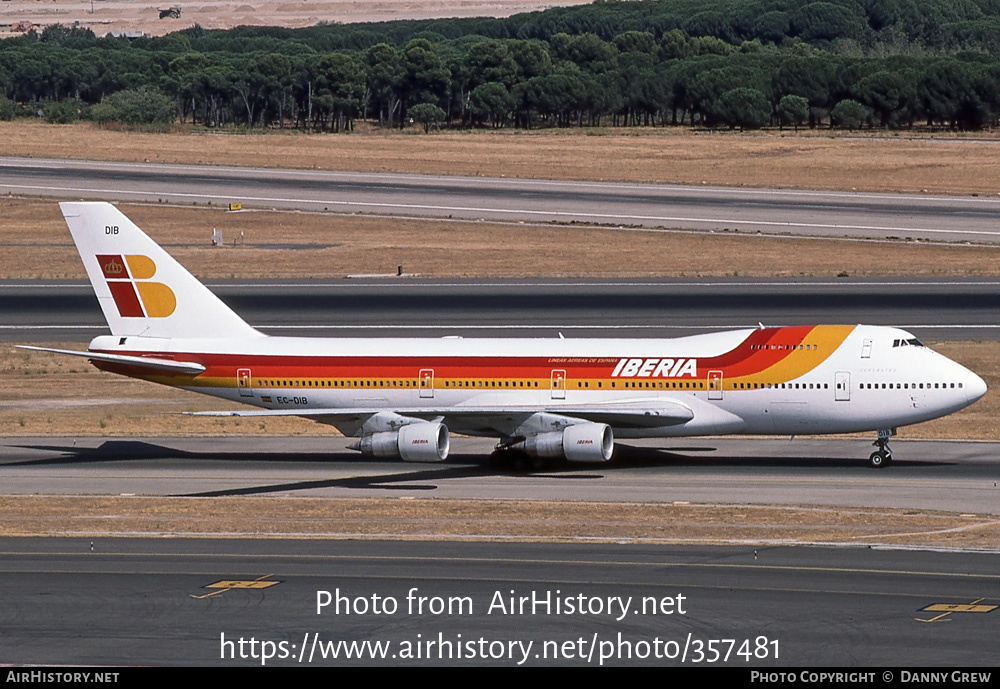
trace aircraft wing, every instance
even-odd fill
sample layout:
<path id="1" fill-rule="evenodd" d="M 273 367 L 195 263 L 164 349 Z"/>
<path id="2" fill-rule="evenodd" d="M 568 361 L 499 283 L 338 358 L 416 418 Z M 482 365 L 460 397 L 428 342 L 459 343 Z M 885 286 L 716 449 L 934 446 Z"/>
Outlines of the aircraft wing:
<path id="1" fill-rule="evenodd" d="M 92 361 L 123 365 L 154 370 L 155 371 L 194 375 L 200 374 L 207 369 L 202 365 L 194 362 L 185 362 L 159 358 L 97 353 L 86 351 L 65 350 L 24 345 L 18 345 L 18 348 L 37 351 L 41 351 L 88 358 Z"/>
<path id="2" fill-rule="evenodd" d="M 442 420 L 460 433 L 470 428 L 481 429 L 491 428 L 500 430 L 516 425 L 533 414 L 544 413 L 586 421 L 604 423 L 616 428 L 646 428 L 679 425 L 694 419 L 694 411 L 681 401 L 668 399 L 651 399 L 627 404 L 616 403 L 569 406 L 471 406 L 396 408 L 392 410 L 397 415 L 426 420 Z M 361 426 L 367 418 L 387 410 L 372 407 L 368 408 L 332 408 L 187 412 L 196 416 L 238 416 L 242 417 L 299 416 L 339 427 Z"/>

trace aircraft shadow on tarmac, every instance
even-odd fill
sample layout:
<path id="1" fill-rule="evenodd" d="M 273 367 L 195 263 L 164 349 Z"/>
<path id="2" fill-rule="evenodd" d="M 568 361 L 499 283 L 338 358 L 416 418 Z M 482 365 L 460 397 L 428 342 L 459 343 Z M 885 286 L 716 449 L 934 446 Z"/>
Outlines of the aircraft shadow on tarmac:
<path id="1" fill-rule="evenodd" d="M 459 465 L 481 469 L 480 473 L 522 473 L 527 470 L 576 474 L 602 468 L 626 468 L 666 466 L 701 467 L 734 466 L 785 467 L 854 467 L 864 464 L 864 458 L 853 456 L 805 456 L 795 455 L 776 457 L 736 454 L 720 455 L 718 448 L 710 445 L 696 445 L 660 448 L 630 446 L 617 443 L 612 461 L 599 464 L 577 463 L 554 459 L 538 461 L 516 453 L 492 455 L 453 453 L 437 466 L 454 468 Z M 269 463 L 283 462 L 340 464 L 357 463 L 419 467 L 428 465 L 402 463 L 398 459 L 365 457 L 353 452 L 300 452 L 281 454 L 270 452 L 249 453 L 244 451 L 190 451 L 146 441 L 122 439 L 105 441 L 98 446 L 20 444 L 11 446 L 29 450 L 59 453 L 59 456 L 3 462 L 2 466 L 33 466 L 151 460 L 196 460 L 246 463 L 250 462 Z M 945 461 L 920 461 L 918 465 L 947 465 Z M 897 459 L 893 465 L 908 463 Z"/>
<path id="2" fill-rule="evenodd" d="M 220 452 L 204 451 L 194 452 L 144 441 L 126 440 L 107 440 L 97 447 L 70 445 L 13 445 L 23 449 L 61 453 L 60 456 L 6 462 L 3 466 L 27 466 L 114 462 L 139 460 L 170 459 L 187 460 L 194 459 L 210 461 L 269 462 L 281 461 L 282 457 L 298 462 L 316 462 L 345 461 L 352 458 L 356 461 L 357 455 L 308 452 L 280 456 L 272 453 Z M 391 460 L 374 459 L 375 462 Z"/>
<path id="3" fill-rule="evenodd" d="M 329 488 L 341 488 L 422 491 L 433 491 L 439 487 L 432 483 L 419 483 L 423 481 L 443 480 L 481 475 L 482 471 L 469 467 L 443 467 L 421 471 L 372 476 L 355 476 L 338 479 L 301 481 L 288 483 L 253 486 L 241 488 L 182 494 L 173 497 L 217 497 L 263 495 L 272 493 Z"/>
<path id="4" fill-rule="evenodd" d="M 193 497 L 215 497 L 241 495 L 257 495 L 326 488 L 340 488 L 419 491 L 433 491 L 439 487 L 433 482 L 488 476 L 544 476 L 548 479 L 589 480 L 605 478 L 603 472 L 639 468 L 781 468 L 869 470 L 861 458 L 837 456 L 808 456 L 767 457 L 731 454 L 720 456 L 716 447 L 709 445 L 694 445 L 661 449 L 618 444 L 612 462 L 599 465 L 572 463 L 564 461 L 540 461 L 515 454 L 453 454 L 444 462 L 436 464 L 405 464 L 393 459 L 363 458 L 354 453 L 334 452 L 327 453 L 309 452 L 289 454 L 203 451 L 193 452 L 146 441 L 130 440 L 107 440 L 97 447 L 61 445 L 20 445 L 14 447 L 60 454 L 53 457 L 7 462 L 3 466 L 39 466 L 157 460 L 197 460 L 245 464 L 249 462 L 272 463 L 285 461 L 300 464 L 354 464 L 359 463 L 399 466 L 400 471 L 387 474 L 289 482 L 186 494 Z M 925 467 L 948 464 L 942 461 L 903 462 L 895 464 L 911 467 Z"/>
<path id="5" fill-rule="evenodd" d="M 766 456 L 729 453 L 720 455 L 718 448 L 707 446 L 670 447 L 666 448 L 635 447 L 616 444 L 613 466 L 623 468 L 660 466 L 669 467 L 716 467 L 803 468 L 862 469 L 869 469 L 866 456 L 829 454 L 825 456 L 811 455 Z M 908 461 L 895 458 L 892 466 L 925 467 L 950 465 L 954 462 L 939 460 Z"/>
<path id="6" fill-rule="evenodd" d="M 59 452 L 60 456 L 4 463 L 2 466 L 40 466 L 156 460 L 195 460 L 232 462 L 236 463 L 293 461 L 297 463 L 356 463 L 359 456 L 353 453 L 321 453 L 311 452 L 280 456 L 273 453 L 217 452 L 192 452 L 145 441 L 121 440 L 109 440 L 96 447 L 57 445 L 19 445 L 13 446 L 38 451 Z M 348 477 L 339 479 L 301 481 L 279 484 L 252 486 L 243 488 L 185 494 L 189 497 L 213 497 L 262 494 L 331 487 L 374 489 L 436 490 L 436 485 L 419 485 L 420 481 L 479 476 L 490 472 L 482 466 L 472 466 L 447 462 L 430 469 L 423 465 L 414 466 L 417 470 L 385 475 Z M 372 459 L 371 463 L 398 465 L 395 460 Z"/>

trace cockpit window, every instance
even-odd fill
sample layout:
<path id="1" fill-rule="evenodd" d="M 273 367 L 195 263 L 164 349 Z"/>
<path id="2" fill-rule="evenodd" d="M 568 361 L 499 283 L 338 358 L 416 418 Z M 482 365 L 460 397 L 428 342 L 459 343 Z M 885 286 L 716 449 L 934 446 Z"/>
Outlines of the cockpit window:
<path id="1" fill-rule="evenodd" d="M 910 339 L 895 339 L 893 343 L 893 347 L 909 346 L 913 346 L 924 347 L 925 345 L 916 338 L 912 338 Z"/>

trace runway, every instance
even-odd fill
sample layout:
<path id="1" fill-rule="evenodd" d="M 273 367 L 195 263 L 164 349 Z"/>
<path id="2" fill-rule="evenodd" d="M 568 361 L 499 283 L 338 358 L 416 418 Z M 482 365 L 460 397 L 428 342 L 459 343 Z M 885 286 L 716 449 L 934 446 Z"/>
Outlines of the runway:
<path id="1" fill-rule="evenodd" d="M 496 441 L 455 437 L 448 461 L 438 464 L 415 464 L 366 458 L 345 449 L 349 440 L 335 437 L 155 438 L 0 438 L 0 495 L 148 495 L 202 497 L 234 496 L 392 498 L 569 500 L 607 502 L 845 506 L 923 510 L 1000 515 L 1000 448 L 995 442 L 907 441 L 904 437 L 893 441 L 894 464 L 884 471 L 869 469 L 866 462 L 872 440 L 696 438 L 618 441 L 613 462 L 599 465 L 558 463 L 539 471 L 490 466 L 488 457 Z"/>
<path id="2" fill-rule="evenodd" d="M 829 323 L 892 325 L 902 327 L 927 340 L 996 340 L 1000 335 L 1000 281 L 992 279 L 843 279 L 828 280 L 719 279 L 709 280 L 538 280 L 450 281 L 409 279 L 314 281 L 215 281 L 206 284 L 251 325 L 271 335 L 331 336 L 372 336 L 559 337 L 636 337 L 667 338 L 719 330 L 782 325 Z M 90 285 L 82 282 L 0 281 L 0 342 L 87 342 L 107 329 Z"/>
<path id="3" fill-rule="evenodd" d="M 515 179 L 502 178 L 336 172 L 0 157 L 0 192 L 67 199 L 86 199 L 225 205 L 236 201 L 249 207 L 318 210 L 425 217 L 483 219 L 532 222 L 576 222 L 628 226 L 726 230 L 814 236 L 996 243 L 1000 240 L 1000 198 L 833 192 Z"/>
<path id="4" fill-rule="evenodd" d="M 470 543 L 216 539 L 47 539 L 1 539 L 0 638 L 4 663 L 115 666 L 121 680 L 131 679 L 129 666 L 453 666 L 731 666 L 747 674 L 762 667 L 940 668 L 988 671 L 995 663 L 996 606 L 1000 599 L 997 555 L 807 548 L 592 546 L 577 544 L 508 544 Z"/>

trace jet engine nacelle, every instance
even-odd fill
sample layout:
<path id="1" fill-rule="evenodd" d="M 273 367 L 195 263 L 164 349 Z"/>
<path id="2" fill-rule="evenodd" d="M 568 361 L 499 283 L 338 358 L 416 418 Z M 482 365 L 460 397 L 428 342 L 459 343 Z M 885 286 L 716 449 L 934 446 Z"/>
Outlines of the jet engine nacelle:
<path id="1" fill-rule="evenodd" d="M 351 447 L 371 456 L 400 458 L 405 461 L 422 462 L 436 462 L 446 460 L 450 445 L 449 431 L 442 422 L 422 422 L 404 425 L 397 431 L 378 432 L 364 437 Z"/>
<path id="2" fill-rule="evenodd" d="M 511 447 L 534 457 L 564 457 L 568 460 L 582 462 L 602 462 L 610 460 L 614 449 L 613 432 L 608 424 L 592 423 L 582 423 L 569 426 L 561 431 L 543 433 L 528 437 Z"/>

